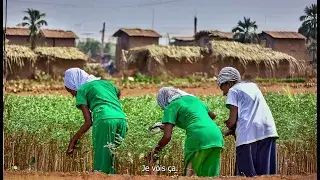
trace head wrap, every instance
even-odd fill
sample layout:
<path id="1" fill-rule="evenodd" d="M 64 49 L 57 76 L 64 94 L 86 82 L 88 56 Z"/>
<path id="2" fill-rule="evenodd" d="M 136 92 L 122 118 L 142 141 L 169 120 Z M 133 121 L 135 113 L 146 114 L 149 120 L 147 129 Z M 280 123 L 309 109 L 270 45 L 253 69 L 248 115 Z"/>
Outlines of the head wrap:
<path id="1" fill-rule="evenodd" d="M 176 99 L 182 96 L 185 96 L 190 95 L 188 96 L 193 96 L 193 95 L 172 87 L 164 87 L 160 89 L 157 96 L 157 102 L 159 106 L 163 109 L 165 109 L 168 104 L 175 99 Z"/>
<path id="2" fill-rule="evenodd" d="M 238 70 L 232 67 L 224 67 L 220 72 L 218 76 L 217 81 L 219 87 L 224 83 L 229 81 L 233 81 L 238 82 L 241 80 L 241 76 Z"/>
<path id="3" fill-rule="evenodd" d="M 92 75 L 90 75 L 83 70 L 79 68 L 71 68 L 66 71 L 65 70 L 64 84 L 66 87 L 72 90 L 76 91 L 84 84 L 88 82 L 96 80 L 100 80 L 102 78 L 98 78 Z"/>

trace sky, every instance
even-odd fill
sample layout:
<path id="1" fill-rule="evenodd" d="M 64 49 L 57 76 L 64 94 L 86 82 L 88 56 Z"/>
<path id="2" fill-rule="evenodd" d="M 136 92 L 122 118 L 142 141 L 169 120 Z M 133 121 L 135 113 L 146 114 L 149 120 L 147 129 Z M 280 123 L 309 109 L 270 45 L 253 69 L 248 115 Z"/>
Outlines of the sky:
<path id="1" fill-rule="evenodd" d="M 36 9 L 46 14 L 46 19 L 48 26 L 43 28 L 70 30 L 74 31 L 81 39 L 88 38 L 92 38 L 101 41 L 101 32 L 104 21 L 106 25 L 105 34 L 105 42 L 114 42 L 113 34 L 120 28 L 140 28 L 153 29 L 165 37 L 169 34 L 169 37 L 180 36 L 190 36 L 194 35 L 194 17 L 196 14 L 198 21 L 197 30 L 210 30 L 208 29 L 230 32 L 232 28 L 236 26 L 238 21 L 243 19 L 243 17 L 248 17 L 258 25 L 258 33 L 264 30 L 275 31 L 297 31 L 301 24 L 299 18 L 304 12 L 304 8 L 314 3 L 317 4 L 316 0 L 213 0 L 53 0 L 7 0 L 7 27 L 13 27 L 22 22 L 25 13 L 23 12 L 29 8 Z M 161 38 L 159 44 L 166 44 L 168 39 Z M 5 1 L 3 11 L 5 14 Z M 3 16 L 3 22 L 5 22 L 5 16 Z"/>

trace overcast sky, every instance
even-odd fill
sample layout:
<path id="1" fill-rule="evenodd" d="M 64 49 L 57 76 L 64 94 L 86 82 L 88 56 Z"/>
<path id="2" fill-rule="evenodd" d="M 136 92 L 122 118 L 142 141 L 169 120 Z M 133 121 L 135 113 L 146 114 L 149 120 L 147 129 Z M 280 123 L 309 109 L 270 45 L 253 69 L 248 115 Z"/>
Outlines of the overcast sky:
<path id="1" fill-rule="evenodd" d="M 103 21 L 106 23 L 106 42 L 110 38 L 115 31 L 120 28 L 147 28 L 151 29 L 153 24 L 154 29 L 164 36 L 169 33 L 170 37 L 175 36 L 193 36 L 193 18 L 197 13 L 198 23 L 198 30 L 209 29 L 213 29 L 230 32 L 232 28 L 236 26 L 238 21 L 243 19 L 244 16 L 249 17 L 257 23 L 259 32 L 263 30 L 286 31 L 297 31 L 301 23 L 298 18 L 303 14 L 304 8 L 316 2 L 316 0 L 8 0 L 8 9 L 7 26 L 11 27 L 21 23 L 24 15 L 23 11 L 29 8 L 37 9 L 47 14 L 46 19 L 49 25 L 45 28 L 55 29 L 72 30 L 81 38 L 91 37 L 101 41 L 101 35 L 99 32 L 102 28 Z M 166 43 L 165 39 L 160 39 L 161 44 Z"/>

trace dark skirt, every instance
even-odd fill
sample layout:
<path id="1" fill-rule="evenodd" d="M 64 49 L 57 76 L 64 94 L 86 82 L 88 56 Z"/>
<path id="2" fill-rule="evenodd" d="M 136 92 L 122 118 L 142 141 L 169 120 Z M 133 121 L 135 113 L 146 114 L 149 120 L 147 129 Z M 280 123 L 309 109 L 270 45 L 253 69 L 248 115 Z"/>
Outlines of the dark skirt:
<path id="1" fill-rule="evenodd" d="M 270 137 L 272 138 L 267 138 L 253 143 L 242 145 L 236 148 L 236 165 L 235 172 L 236 176 L 245 176 L 249 177 L 263 175 L 270 175 L 277 174 L 277 166 L 276 143 L 276 138 Z"/>

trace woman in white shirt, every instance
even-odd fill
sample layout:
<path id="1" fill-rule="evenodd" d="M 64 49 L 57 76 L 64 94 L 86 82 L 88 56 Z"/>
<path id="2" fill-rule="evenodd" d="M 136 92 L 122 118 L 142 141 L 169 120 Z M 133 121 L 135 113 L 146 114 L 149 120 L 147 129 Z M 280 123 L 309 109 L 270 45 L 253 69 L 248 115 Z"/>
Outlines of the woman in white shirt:
<path id="1" fill-rule="evenodd" d="M 241 82 L 241 77 L 239 72 L 237 69 L 230 67 L 225 67 L 220 72 L 217 81 L 220 88 L 227 97 L 226 105 L 228 109 L 230 109 L 229 119 L 225 123 L 229 130 L 223 135 L 229 136 L 235 128 L 236 146 L 236 163 L 237 175 L 251 176 L 277 174 L 276 144 L 276 140 L 278 137 L 274 120 L 271 112 L 262 93 L 256 83 L 248 82 Z"/>

